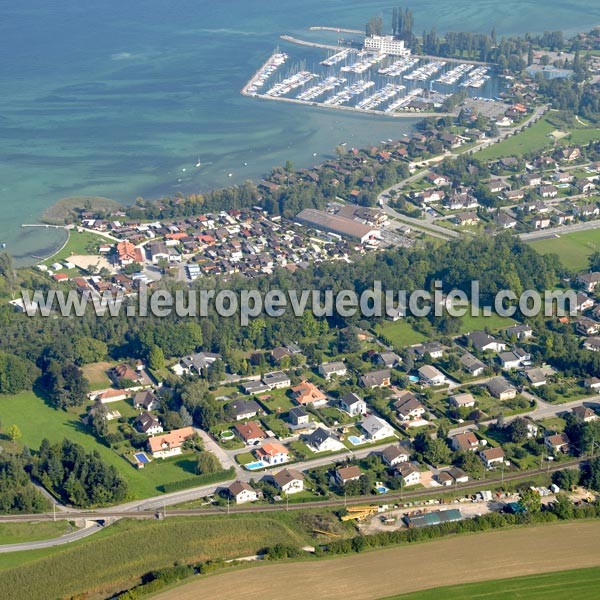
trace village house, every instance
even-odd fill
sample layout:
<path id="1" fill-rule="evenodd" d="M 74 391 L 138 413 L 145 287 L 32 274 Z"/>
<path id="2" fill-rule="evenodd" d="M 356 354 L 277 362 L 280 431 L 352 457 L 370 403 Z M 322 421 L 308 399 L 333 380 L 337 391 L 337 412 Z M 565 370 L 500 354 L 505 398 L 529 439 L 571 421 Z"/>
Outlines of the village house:
<path id="1" fill-rule="evenodd" d="M 195 373 L 199 375 L 209 368 L 218 360 L 223 360 L 220 354 L 205 352 L 199 352 L 194 354 L 186 356 L 180 359 L 177 364 L 172 367 L 173 372 L 180 376 L 186 374 L 190 375 Z"/>
<path id="2" fill-rule="evenodd" d="M 147 411 L 151 411 L 156 410 L 160 407 L 160 403 L 158 399 L 155 395 L 153 391 L 149 390 L 146 390 L 136 393 L 133 399 L 133 404 L 134 408 L 139 409 L 143 409 Z"/>
<path id="3" fill-rule="evenodd" d="M 327 380 L 334 376 L 339 377 L 345 377 L 347 374 L 347 368 L 344 362 L 340 361 L 324 363 L 318 367 L 318 373 L 322 376 Z"/>
<path id="4" fill-rule="evenodd" d="M 396 466 L 395 471 L 395 475 L 401 478 L 404 486 L 410 486 L 415 485 L 420 483 L 421 479 L 421 473 L 419 467 L 417 463 L 408 462 L 404 462 Z"/>
<path id="5" fill-rule="evenodd" d="M 257 501 L 258 499 L 258 494 L 250 484 L 238 480 L 225 489 L 229 498 L 231 498 L 236 504 L 240 504 Z"/>
<path id="6" fill-rule="evenodd" d="M 494 377 L 488 381 L 485 385 L 492 396 L 497 398 L 502 401 L 512 399 L 516 397 L 517 393 L 516 389 L 502 377 Z"/>
<path id="7" fill-rule="evenodd" d="M 433 172 L 429 172 L 426 177 L 427 181 L 436 186 L 442 187 L 449 186 L 451 183 L 450 179 L 443 175 L 440 175 Z"/>
<path id="8" fill-rule="evenodd" d="M 469 333 L 466 337 L 466 341 L 467 345 L 472 345 L 477 351 L 482 352 L 490 351 L 493 352 L 500 352 L 506 350 L 506 343 L 499 340 L 484 331 L 479 330 Z"/>
<path id="9" fill-rule="evenodd" d="M 578 406 L 572 409 L 573 414 L 579 421 L 587 423 L 595 421 L 599 418 L 598 417 L 594 410 L 588 407 L 582 406 Z"/>
<path id="10" fill-rule="evenodd" d="M 146 373 L 142 365 L 141 367 L 133 368 L 125 363 L 123 363 L 113 368 L 109 373 L 112 379 L 118 386 L 131 391 L 141 390 L 152 385 L 152 381 Z"/>
<path id="11" fill-rule="evenodd" d="M 443 345 L 438 342 L 425 342 L 425 343 L 413 346 L 409 348 L 409 351 L 413 353 L 417 356 L 421 358 L 428 356 L 433 359 L 439 359 L 443 357 L 445 349 Z"/>
<path id="12" fill-rule="evenodd" d="M 558 188 L 553 185 L 543 185 L 539 187 L 538 192 L 541 197 L 546 199 L 549 198 L 556 198 L 558 195 Z"/>
<path id="13" fill-rule="evenodd" d="M 503 463 L 505 458 L 504 450 L 500 447 L 495 447 L 491 448 L 487 448 L 479 452 L 479 456 L 484 463 L 487 468 L 491 468 L 496 464 Z"/>
<path id="14" fill-rule="evenodd" d="M 449 402 L 452 405 L 458 408 L 467 408 L 475 406 L 475 399 L 472 394 L 468 393 L 461 393 L 450 397 Z"/>
<path id="15" fill-rule="evenodd" d="M 505 329 L 505 333 L 510 339 L 514 336 L 517 340 L 521 340 L 530 338 L 533 334 L 533 329 L 528 325 L 522 324 L 518 324 Z"/>
<path id="16" fill-rule="evenodd" d="M 484 363 L 475 357 L 469 352 L 465 352 L 459 359 L 460 366 L 471 375 L 477 377 L 483 373 L 486 367 Z"/>
<path id="17" fill-rule="evenodd" d="M 262 446 L 257 449 L 255 453 L 258 459 L 264 463 L 271 466 L 287 462 L 289 457 L 289 451 L 282 443 L 275 441 L 267 441 L 262 444 Z"/>
<path id="18" fill-rule="evenodd" d="M 478 449 L 480 441 L 473 432 L 469 431 L 462 433 L 458 434 L 450 438 L 451 446 L 453 450 L 458 451 L 474 451 Z"/>
<path id="19" fill-rule="evenodd" d="M 526 364 L 532 359 L 530 353 L 517 346 L 514 350 L 498 353 L 498 359 L 503 370 L 509 370 L 516 369 Z"/>
<path id="20" fill-rule="evenodd" d="M 234 431 L 246 445 L 255 445 L 266 439 L 267 435 L 260 426 L 258 422 L 252 421 L 244 424 L 239 423 L 234 426 Z"/>
<path id="21" fill-rule="evenodd" d="M 291 386 L 291 381 L 290 377 L 281 371 L 275 371 L 267 373 L 263 376 L 262 382 L 266 385 L 271 389 L 283 389 L 287 388 Z"/>
<path id="22" fill-rule="evenodd" d="M 246 420 L 257 416 L 261 411 L 261 409 L 257 402 L 251 399 L 239 399 L 233 401 L 228 405 L 227 410 L 235 417 L 236 421 Z"/>
<path id="23" fill-rule="evenodd" d="M 371 441 L 376 441 L 390 437 L 395 435 L 394 429 L 384 420 L 374 415 L 370 415 L 363 420 L 360 424 L 361 428 L 365 431 L 367 438 Z"/>
<path id="24" fill-rule="evenodd" d="M 271 477 L 276 488 L 281 492 L 289 496 L 290 495 L 304 491 L 304 476 L 298 471 L 294 469 L 288 469 L 286 468 Z"/>
<path id="25" fill-rule="evenodd" d="M 322 392 L 319 388 L 309 381 L 305 381 L 297 386 L 291 388 L 292 397 L 297 404 L 302 405 L 310 405 L 316 407 L 323 406 L 327 404 L 328 399 L 325 393 Z"/>
<path id="26" fill-rule="evenodd" d="M 376 363 L 388 368 L 392 368 L 396 366 L 401 363 L 401 357 L 396 353 L 391 351 L 389 352 L 382 352 L 376 355 L 375 361 Z"/>
<path id="27" fill-rule="evenodd" d="M 480 220 L 476 212 L 465 212 L 454 215 L 453 220 L 457 225 L 462 226 L 472 226 L 477 224 Z"/>
<path id="28" fill-rule="evenodd" d="M 264 393 L 270 390 L 271 388 L 263 382 L 255 380 L 251 380 L 246 382 L 242 384 L 242 388 L 245 394 L 250 395 L 259 395 Z"/>
<path id="29" fill-rule="evenodd" d="M 555 453 L 561 452 L 565 453 L 569 451 L 570 441 L 567 435 L 563 433 L 559 433 L 544 437 L 544 443 L 548 449 Z"/>
<path id="30" fill-rule="evenodd" d="M 359 467 L 355 465 L 348 465 L 350 466 L 338 468 L 335 472 L 334 478 L 338 485 L 344 486 L 347 482 L 359 480 L 362 475 L 362 473 Z"/>
<path id="31" fill-rule="evenodd" d="M 389 446 L 382 450 L 381 454 L 383 462 L 389 467 L 393 467 L 401 463 L 409 461 L 411 453 L 410 443 L 401 443 L 399 444 Z"/>
<path id="32" fill-rule="evenodd" d="M 159 434 L 163 432 L 163 428 L 160 423 L 159 419 L 154 415 L 147 412 L 142 412 L 136 419 L 134 423 L 134 428 L 141 433 L 151 436 Z"/>
<path id="33" fill-rule="evenodd" d="M 309 414 L 306 411 L 302 406 L 292 407 L 288 412 L 288 419 L 291 424 L 295 427 L 301 427 L 309 424 L 310 420 Z"/>
<path id="34" fill-rule="evenodd" d="M 128 266 L 132 264 L 143 264 L 143 258 L 141 250 L 129 241 L 118 242 L 116 248 L 118 265 L 123 266 Z"/>
<path id="35" fill-rule="evenodd" d="M 311 450 L 315 452 L 330 452 L 339 450 L 343 448 L 343 444 L 322 427 L 320 427 L 305 437 L 304 441 Z"/>
<path id="36" fill-rule="evenodd" d="M 439 371 L 436 367 L 429 365 L 424 365 L 418 369 L 419 379 L 423 385 L 432 386 L 438 386 L 442 385 L 446 382 L 446 378 L 444 374 Z"/>
<path id="37" fill-rule="evenodd" d="M 166 458 L 182 454 L 182 445 L 188 440 L 195 437 L 196 433 L 193 427 L 186 427 L 180 429 L 174 430 L 169 433 L 149 438 L 148 443 L 148 449 L 154 458 Z"/>
<path id="38" fill-rule="evenodd" d="M 600 323 L 597 322 L 587 317 L 580 317 L 576 323 L 576 331 L 581 334 L 588 336 L 593 335 L 598 333 L 600 327 Z"/>
<path id="39" fill-rule="evenodd" d="M 367 405 L 365 401 L 356 394 L 352 392 L 350 392 L 341 397 L 339 404 L 340 408 L 351 416 L 355 416 L 362 415 L 366 414 L 367 410 Z"/>
<path id="40" fill-rule="evenodd" d="M 391 385 L 391 372 L 388 368 L 383 370 L 375 371 L 365 374 L 360 378 L 360 382 L 362 386 L 368 388 L 372 388 L 387 387 Z"/>
<path id="41" fill-rule="evenodd" d="M 576 279 L 576 283 L 582 287 L 586 292 L 594 292 L 596 288 L 600 282 L 600 272 L 590 272 L 588 273 L 584 273 L 577 275 Z"/>
<path id="42" fill-rule="evenodd" d="M 599 352 L 600 350 L 600 337 L 594 336 L 595 337 L 590 337 L 585 340 L 583 344 L 583 347 L 587 350 L 594 352 Z"/>
<path id="43" fill-rule="evenodd" d="M 591 378 L 586 378 L 584 381 L 584 386 L 588 389 L 595 392 L 600 393 L 600 378 L 596 377 L 589 377 Z"/>
<path id="44" fill-rule="evenodd" d="M 417 399 L 413 397 L 410 397 L 403 400 L 399 400 L 394 403 L 394 408 L 396 409 L 399 420 L 405 423 L 412 420 L 420 420 L 426 412 L 426 410 L 422 403 Z"/>
<path id="45" fill-rule="evenodd" d="M 540 387 L 547 384 L 547 376 L 545 370 L 541 368 L 532 368 L 526 370 L 525 374 L 531 386 L 535 388 Z"/>

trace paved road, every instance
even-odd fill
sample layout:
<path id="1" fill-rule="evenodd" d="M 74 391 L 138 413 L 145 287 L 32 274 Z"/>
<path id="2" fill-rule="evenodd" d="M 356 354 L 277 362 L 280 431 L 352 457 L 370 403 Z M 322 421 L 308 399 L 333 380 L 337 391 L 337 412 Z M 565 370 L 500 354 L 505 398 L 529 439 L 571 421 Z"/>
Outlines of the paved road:
<path id="1" fill-rule="evenodd" d="M 575 407 L 584 405 L 588 406 L 600 404 L 600 395 L 596 395 L 573 401 L 561 404 L 550 404 L 542 400 L 538 397 L 524 392 L 524 396 L 529 396 L 537 401 L 537 407 L 531 412 L 505 417 L 503 422 L 509 423 L 518 417 L 526 417 L 533 420 L 541 420 L 556 417 L 562 413 L 571 411 Z M 477 423 L 467 425 L 449 430 L 449 435 L 453 436 L 468 431 L 474 431 L 478 429 Z M 493 419 L 486 421 L 480 423 L 483 425 L 489 425 L 497 420 Z"/>
<path id="2" fill-rule="evenodd" d="M 90 536 L 102 529 L 102 525 L 92 522 L 85 527 L 73 532 L 60 537 L 46 540 L 22 543 L 6 545 L 0 545 L 0 553 L 6 553 L 22 551 L 28 551 L 53 547 L 70 543 Z M 71 514 L 69 518 L 76 518 L 76 515 Z"/>
<path id="3" fill-rule="evenodd" d="M 592 230 L 600 228 L 600 220 L 593 220 L 591 221 L 583 222 L 570 225 L 565 225 L 553 228 L 540 230 L 527 233 L 523 233 L 519 235 L 520 239 L 524 241 L 529 241 L 537 239 L 542 239 L 556 237 L 581 231 Z"/>

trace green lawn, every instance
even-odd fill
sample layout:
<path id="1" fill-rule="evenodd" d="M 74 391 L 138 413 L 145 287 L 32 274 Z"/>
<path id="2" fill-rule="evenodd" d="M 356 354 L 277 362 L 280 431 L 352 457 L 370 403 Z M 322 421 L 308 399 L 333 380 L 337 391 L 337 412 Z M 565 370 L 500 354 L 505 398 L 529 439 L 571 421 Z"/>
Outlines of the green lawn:
<path id="1" fill-rule="evenodd" d="M 447 600 L 461 600 L 465 598 L 472 600 L 482 599 L 491 600 L 511 600 L 516 599 L 539 600 L 551 598 L 555 600 L 570 600 L 574 598 L 581 600 L 594 600 L 600 596 L 600 567 L 534 575 L 455 586 L 450 586 L 396 596 L 387 600 L 436 600 L 441 597 Z"/>
<path id="2" fill-rule="evenodd" d="M 547 136 L 558 128 L 549 122 L 546 118 L 542 118 L 536 123 L 522 132 L 509 138 L 482 150 L 474 155 L 480 160 L 491 160 L 509 156 L 516 156 L 542 149 L 552 144 L 552 139 Z"/>
<path id="3" fill-rule="evenodd" d="M 48 522 L 44 522 L 6 523 L 0 523 L 0 545 L 21 543 L 49 539 L 61 536 L 75 530 L 67 521 Z"/>
<path id="4" fill-rule="evenodd" d="M 170 459 L 153 461 L 140 470 L 136 469 L 124 458 L 108 447 L 100 443 L 87 431 L 76 413 L 58 411 L 50 407 L 32 392 L 25 392 L 14 396 L 0 396 L 0 420 L 5 428 L 12 424 L 17 424 L 21 430 L 23 435 L 20 441 L 33 450 L 38 449 L 43 438 L 47 438 L 52 442 L 58 442 L 66 438 L 81 445 L 89 451 L 97 450 L 104 461 L 115 466 L 121 475 L 127 480 L 129 487 L 129 497 L 134 500 L 158 495 L 161 491 L 160 485 L 186 480 L 193 486 L 194 472 L 196 461 L 193 455 L 184 455 Z"/>
<path id="5" fill-rule="evenodd" d="M 401 348 L 414 345 L 426 341 L 426 336 L 414 329 L 404 318 L 394 322 L 386 322 L 382 324 L 378 324 L 375 329 L 376 335 L 382 335 L 390 341 L 394 347 Z"/>
<path id="6" fill-rule="evenodd" d="M 110 243 L 110 241 L 103 237 L 89 232 L 79 232 L 75 230 L 68 231 L 69 238 L 65 246 L 57 253 L 43 262 L 48 266 L 56 262 L 61 262 L 66 260 L 73 254 L 78 255 L 93 254 L 97 254 L 98 248 L 102 243 Z"/>
<path id="7" fill-rule="evenodd" d="M 588 265 L 588 258 L 591 254 L 600 249 L 600 229 L 594 230 L 582 231 L 555 237 L 532 241 L 528 243 L 537 251 L 543 254 L 553 253 L 558 255 L 563 265 L 570 270 L 578 271 L 587 269 Z"/>
<path id="8" fill-rule="evenodd" d="M 461 317 L 461 322 L 460 333 L 466 333 L 474 331 L 487 329 L 491 331 L 497 331 L 501 329 L 509 327 L 515 324 L 514 320 L 509 318 L 500 316 L 494 312 L 489 316 L 485 316 L 481 314 L 474 316 L 470 315 L 470 309 L 465 316 Z"/>

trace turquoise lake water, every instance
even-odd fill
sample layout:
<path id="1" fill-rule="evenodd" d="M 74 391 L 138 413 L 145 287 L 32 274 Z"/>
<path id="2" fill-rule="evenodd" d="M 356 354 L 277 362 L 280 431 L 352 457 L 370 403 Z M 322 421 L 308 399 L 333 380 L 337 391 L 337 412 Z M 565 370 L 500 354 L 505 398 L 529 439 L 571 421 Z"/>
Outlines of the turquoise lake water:
<path id="1" fill-rule="evenodd" d="M 0 2 L 0 240 L 21 263 L 30 254 L 45 255 L 63 239 L 56 231 L 20 229 L 22 223 L 36 222 L 43 210 L 61 198 L 74 195 L 106 196 L 124 202 L 221 186 L 256 177 L 289 159 L 298 165 L 309 165 L 332 153 L 336 144 L 361 145 L 397 136 L 409 130 L 414 122 L 334 112 L 242 97 L 238 91 L 279 42 L 282 32 L 314 40 L 317 34 L 304 31 L 310 24 L 361 28 L 369 15 L 381 13 L 388 22 L 394 2 L 339 0 L 176 1 L 61 0 Z M 560 28 L 573 33 L 600 24 L 600 3 L 580 0 L 568 2 L 540 1 L 413 0 L 401 4 L 414 10 L 417 33 L 434 25 L 441 32 L 448 30 L 490 31 L 493 25 L 502 34 Z M 305 51 L 309 61 L 314 51 Z M 193 167 L 200 158 L 202 167 Z"/>

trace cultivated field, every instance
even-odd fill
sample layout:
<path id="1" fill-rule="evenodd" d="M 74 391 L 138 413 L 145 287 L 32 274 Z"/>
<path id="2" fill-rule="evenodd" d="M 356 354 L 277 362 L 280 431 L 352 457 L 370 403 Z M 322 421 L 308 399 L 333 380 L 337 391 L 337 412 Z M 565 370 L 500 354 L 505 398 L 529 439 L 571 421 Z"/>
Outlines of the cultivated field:
<path id="1" fill-rule="evenodd" d="M 483 599 L 490 600 L 508 600 L 525 598 L 529 600 L 546 600 L 549 596 L 554 600 L 570 600 L 575 597 L 579 600 L 594 600 L 600 596 L 600 568 L 573 570 L 507 579 L 457 586 L 453 586 L 396 596 L 386 600 L 436 600 L 441 597 L 445 600 L 462 600 L 466 598 L 473 600 Z"/>
<path id="2" fill-rule="evenodd" d="M 301 524 L 297 513 L 282 512 L 274 515 L 233 515 L 229 517 L 169 518 L 163 521 L 122 521 L 85 540 L 57 548 L 0 555 L 0 597 L 4 600 L 42 600 L 75 596 L 93 599 L 110 597 L 111 593 L 137 584 L 141 576 L 151 570 L 173 565 L 177 561 L 190 563 L 216 558 L 234 558 L 256 554 L 264 547 L 280 543 L 298 546 L 310 541 Z"/>
<path id="3" fill-rule="evenodd" d="M 222 600 L 273 600 L 281 598 L 288 600 L 301 600 L 316 596 L 323 600 L 368 600 L 437 587 L 462 583 L 489 581 L 503 575 L 510 577 L 559 571 L 566 569 L 600 566 L 600 521 L 580 522 L 560 523 L 462 536 L 425 543 L 316 562 L 267 565 L 201 579 L 155 596 L 159 600 L 193 600 L 209 597 L 218 597 Z"/>

